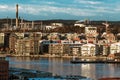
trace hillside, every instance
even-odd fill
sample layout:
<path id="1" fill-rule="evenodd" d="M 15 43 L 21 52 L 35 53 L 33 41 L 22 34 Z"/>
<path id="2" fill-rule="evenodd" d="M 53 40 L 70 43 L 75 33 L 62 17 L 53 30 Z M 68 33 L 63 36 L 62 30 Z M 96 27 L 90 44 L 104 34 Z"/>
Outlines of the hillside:
<path id="1" fill-rule="evenodd" d="M 51 31 L 52 32 L 83 32 L 79 30 L 82 30 L 78 27 L 75 27 L 73 26 L 74 24 L 77 20 L 63 20 L 59 19 L 57 20 L 35 20 L 34 23 L 40 23 L 42 22 L 43 25 L 50 25 L 52 23 L 63 23 L 64 25 L 64 27 L 62 28 L 58 28 Z M 107 22 L 105 21 L 89 21 L 89 24 L 85 22 L 84 23 L 84 24 L 93 26 L 98 27 L 98 32 L 100 32 L 100 33 L 105 31 L 105 26 L 101 24 L 104 22 Z M 111 31 L 116 34 L 116 33 L 120 33 L 120 28 L 119 30 L 120 25 L 120 21 L 108 21 L 108 22 L 110 25 Z M 4 26 L 3 25 L 3 24 L 7 24 L 7 22 L 10 26 L 12 23 L 12 26 L 14 26 L 16 22 L 16 20 L 14 19 L 9 19 L 5 18 L 7 19 L 0 19 L 0 27 Z M 27 20 L 23 20 L 23 22 L 33 22 L 28 20 Z M 19 18 L 19 23 L 21 21 Z M 37 24 L 39 25 L 41 24 Z"/>

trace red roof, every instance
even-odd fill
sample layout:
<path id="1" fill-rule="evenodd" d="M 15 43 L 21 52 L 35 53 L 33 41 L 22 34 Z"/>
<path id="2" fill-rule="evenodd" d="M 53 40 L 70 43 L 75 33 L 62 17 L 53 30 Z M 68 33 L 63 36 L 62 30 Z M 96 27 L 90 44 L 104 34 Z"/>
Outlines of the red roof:
<path id="1" fill-rule="evenodd" d="M 113 57 L 114 59 L 115 55 L 116 54 L 109 54 L 108 58 L 109 57 Z"/>

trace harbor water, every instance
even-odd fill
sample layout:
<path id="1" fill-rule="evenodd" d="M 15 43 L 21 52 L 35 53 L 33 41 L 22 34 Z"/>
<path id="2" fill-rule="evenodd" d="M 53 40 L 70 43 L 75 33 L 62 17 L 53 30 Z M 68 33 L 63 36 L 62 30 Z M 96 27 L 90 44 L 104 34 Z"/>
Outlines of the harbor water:
<path id="1" fill-rule="evenodd" d="M 49 72 L 53 73 L 53 75 L 59 75 L 63 76 L 68 75 L 80 75 L 85 76 L 89 78 L 91 78 L 95 80 L 96 80 L 103 77 L 120 77 L 120 64 L 108 64 L 100 63 L 94 64 L 96 63 L 92 64 L 81 64 L 83 63 L 77 64 L 71 64 L 70 61 L 72 59 L 58 58 L 39 58 L 35 57 L 37 58 L 27 57 L 7 57 L 7 60 L 9 60 L 9 67 L 18 68 L 32 69 L 37 70 Z"/>

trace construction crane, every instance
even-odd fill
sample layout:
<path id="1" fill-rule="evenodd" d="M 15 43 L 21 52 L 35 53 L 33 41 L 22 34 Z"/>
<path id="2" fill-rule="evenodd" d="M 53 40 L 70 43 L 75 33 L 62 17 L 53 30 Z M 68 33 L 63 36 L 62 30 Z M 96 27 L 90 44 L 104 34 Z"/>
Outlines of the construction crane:
<path id="1" fill-rule="evenodd" d="M 110 24 L 106 21 L 106 22 L 101 24 L 105 25 L 106 29 L 106 33 L 108 33 L 108 28 Z"/>

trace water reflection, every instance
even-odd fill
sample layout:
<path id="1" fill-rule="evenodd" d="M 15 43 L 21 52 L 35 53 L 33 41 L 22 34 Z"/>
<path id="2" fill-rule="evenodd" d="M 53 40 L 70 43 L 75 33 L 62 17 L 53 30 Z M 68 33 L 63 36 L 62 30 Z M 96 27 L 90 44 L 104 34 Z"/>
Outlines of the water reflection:
<path id="1" fill-rule="evenodd" d="M 89 64 L 81 64 L 81 75 L 87 76 L 90 77 L 95 77 L 95 73 L 96 75 L 95 70 L 95 65 Z M 91 73 L 91 71 L 92 71 L 92 72 Z"/>
<path id="2" fill-rule="evenodd" d="M 11 58 L 6 58 L 8 59 L 10 63 L 10 67 L 24 68 L 28 69 L 32 69 L 44 71 L 51 72 L 55 75 L 57 74 L 60 75 L 66 75 L 73 74 L 85 76 L 92 78 L 96 80 L 99 78 L 104 77 L 119 77 L 120 75 L 120 64 L 72 64 L 70 63 L 70 59 L 54 58 L 38 58 L 22 57 L 9 57 Z"/>

